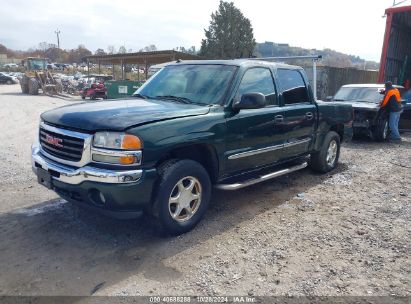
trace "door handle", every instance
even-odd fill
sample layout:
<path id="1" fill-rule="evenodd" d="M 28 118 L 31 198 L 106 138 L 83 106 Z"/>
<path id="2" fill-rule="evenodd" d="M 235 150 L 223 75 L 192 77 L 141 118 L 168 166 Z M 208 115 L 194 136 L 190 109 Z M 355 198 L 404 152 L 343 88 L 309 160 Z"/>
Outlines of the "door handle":
<path id="1" fill-rule="evenodd" d="M 276 115 L 275 118 L 275 122 L 279 122 L 277 123 L 283 122 L 284 118 L 283 115 Z"/>
<path id="2" fill-rule="evenodd" d="M 313 113 L 311 112 L 307 112 L 306 114 L 306 118 L 309 120 L 313 119 L 314 117 Z"/>

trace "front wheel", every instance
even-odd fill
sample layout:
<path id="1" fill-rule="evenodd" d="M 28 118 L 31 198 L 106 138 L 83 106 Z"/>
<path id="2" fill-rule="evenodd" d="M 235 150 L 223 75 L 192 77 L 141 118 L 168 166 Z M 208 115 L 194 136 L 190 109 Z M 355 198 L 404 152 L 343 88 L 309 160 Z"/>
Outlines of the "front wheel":
<path id="1" fill-rule="evenodd" d="M 375 141 L 381 142 L 386 140 L 388 136 L 389 124 L 388 119 L 386 118 L 380 118 L 379 120 L 378 118 L 377 124 L 374 129 L 372 133 L 372 136 Z"/>
<path id="2" fill-rule="evenodd" d="M 190 160 L 174 160 L 164 164 L 159 168 L 160 182 L 157 189 L 157 198 L 155 202 L 155 208 L 158 212 L 158 216 L 163 230 L 166 234 L 178 235 L 189 231 L 194 228 L 201 219 L 207 210 L 211 194 L 211 182 L 208 174 L 202 165 L 197 162 Z"/>
<path id="3" fill-rule="evenodd" d="M 328 172 L 334 169 L 337 165 L 340 153 L 340 137 L 335 131 L 331 131 L 326 134 L 324 141 L 320 151 L 311 154 L 310 159 L 310 167 L 314 170 L 319 172 L 324 173 Z"/>

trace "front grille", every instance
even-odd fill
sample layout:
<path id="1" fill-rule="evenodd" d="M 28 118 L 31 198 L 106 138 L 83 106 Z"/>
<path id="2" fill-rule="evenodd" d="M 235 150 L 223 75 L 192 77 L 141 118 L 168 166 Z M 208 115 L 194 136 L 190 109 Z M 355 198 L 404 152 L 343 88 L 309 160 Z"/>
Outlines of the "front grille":
<path id="1" fill-rule="evenodd" d="M 366 113 L 362 111 L 355 110 L 354 113 L 354 122 L 363 122 L 365 121 L 367 117 L 366 118 Z"/>
<path id="2" fill-rule="evenodd" d="M 43 128 L 40 128 L 39 135 L 40 143 L 43 150 L 48 153 L 54 156 L 65 160 L 74 161 L 79 161 L 81 160 L 84 147 L 84 139 L 65 135 L 49 131 Z"/>

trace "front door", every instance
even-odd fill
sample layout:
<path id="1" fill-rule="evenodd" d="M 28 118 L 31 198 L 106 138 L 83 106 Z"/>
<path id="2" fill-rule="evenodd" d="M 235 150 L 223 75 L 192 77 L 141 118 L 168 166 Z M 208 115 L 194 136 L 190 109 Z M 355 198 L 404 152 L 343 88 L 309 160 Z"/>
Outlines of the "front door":
<path id="1" fill-rule="evenodd" d="M 317 107 L 311 100 L 309 92 L 306 82 L 303 76 L 299 70 L 291 69 L 278 69 L 277 72 L 280 88 L 281 103 L 284 114 L 283 131 L 287 140 L 284 144 L 283 154 L 281 158 L 285 159 L 291 157 L 297 156 L 308 152 L 312 141 L 316 126 L 317 118 Z"/>
<path id="2" fill-rule="evenodd" d="M 264 94 L 266 98 L 266 107 L 259 109 L 253 109 L 241 110 L 237 113 L 233 113 L 227 118 L 226 157 L 226 173 L 231 174 L 255 168 L 276 162 L 279 158 L 284 140 L 281 134 L 280 125 L 282 121 L 283 110 L 278 106 L 278 100 L 271 70 L 267 68 L 257 67 L 247 69 L 242 79 L 236 95 L 236 99 L 241 97 L 244 93 L 258 92 Z"/>
<path id="3" fill-rule="evenodd" d="M 403 112 L 400 117 L 399 125 L 399 129 L 403 131 L 411 131 L 411 101 L 410 98 L 404 106 L 404 108 Z"/>

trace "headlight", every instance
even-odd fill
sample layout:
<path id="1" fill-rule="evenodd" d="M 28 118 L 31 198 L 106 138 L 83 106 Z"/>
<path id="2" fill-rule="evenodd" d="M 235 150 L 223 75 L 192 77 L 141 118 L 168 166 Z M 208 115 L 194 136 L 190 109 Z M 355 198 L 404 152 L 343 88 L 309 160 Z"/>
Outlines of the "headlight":
<path id="1" fill-rule="evenodd" d="M 141 140 L 136 136 L 128 134 L 123 133 L 109 132 L 98 132 L 94 135 L 93 142 L 93 146 L 96 147 L 109 149 L 128 150 L 141 150 L 142 146 Z"/>
<path id="2" fill-rule="evenodd" d="M 93 142 L 92 156 L 93 161 L 104 163 L 127 165 L 137 165 L 141 164 L 142 154 L 141 150 L 142 146 L 141 140 L 136 136 L 124 133 L 108 132 L 98 132 L 94 135 Z"/>

